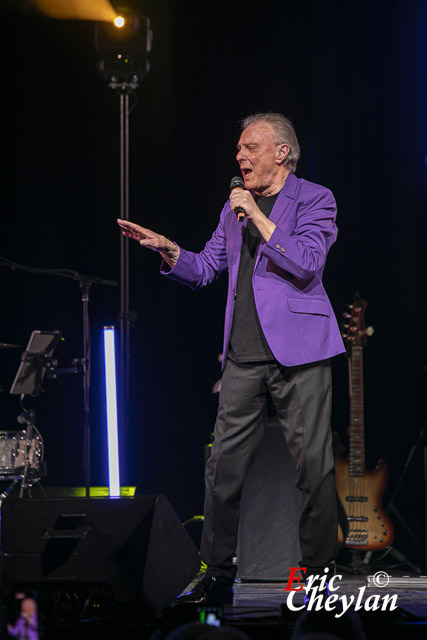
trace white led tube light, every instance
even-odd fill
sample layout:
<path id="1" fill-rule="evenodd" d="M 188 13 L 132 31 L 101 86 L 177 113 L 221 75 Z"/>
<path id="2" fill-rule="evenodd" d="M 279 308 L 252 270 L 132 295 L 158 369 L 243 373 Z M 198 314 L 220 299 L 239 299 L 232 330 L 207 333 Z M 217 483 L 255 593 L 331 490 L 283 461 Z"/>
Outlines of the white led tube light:
<path id="1" fill-rule="evenodd" d="M 112 326 L 104 326 L 104 351 L 105 373 L 105 386 L 106 400 L 107 422 L 108 461 L 109 477 L 109 493 L 110 497 L 120 497 L 120 491 L 119 451 L 118 440 L 118 427 L 117 404 L 115 349 L 115 328 Z"/>

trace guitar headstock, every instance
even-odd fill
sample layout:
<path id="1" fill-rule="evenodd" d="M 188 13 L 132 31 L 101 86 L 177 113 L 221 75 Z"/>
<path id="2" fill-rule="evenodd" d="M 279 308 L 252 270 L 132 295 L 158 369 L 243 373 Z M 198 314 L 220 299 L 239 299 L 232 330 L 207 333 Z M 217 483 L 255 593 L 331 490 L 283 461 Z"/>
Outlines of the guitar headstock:
<path id="1" fill-rule="evenodd" d="M 342 330 L 341 334 L 348 348 L 355 346 L 365 346 L 367 341 L 367 337 L 372 335 L 374 331 L 373 327 L 366 327 L 364 315 L 367 304 L 366 300 L 362 300 L 360 294 L 355 294 L 353 303 L 347 306 L 348 310 L 343 313 L 344 322 L 342 324 Z"/>

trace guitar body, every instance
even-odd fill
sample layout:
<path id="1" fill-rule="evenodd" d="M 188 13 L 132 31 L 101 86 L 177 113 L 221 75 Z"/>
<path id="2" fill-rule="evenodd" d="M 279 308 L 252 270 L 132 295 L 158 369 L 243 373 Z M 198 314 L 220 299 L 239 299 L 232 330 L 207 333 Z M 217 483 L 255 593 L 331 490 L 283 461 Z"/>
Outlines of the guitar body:
<path id="1" fill-rule="evenodd" d="M 365 471 L 363 476 L 359 477 L 349 476 L 349 460 L 338 454 L 335 459 L 335 481 L 337 492 L 342 508 L 345 513 L 347 529 L 344 534 L 340 525 L 338 529 L 338 538 L 339 544 L 344 544 L 346 548 L 355 550 L 374 551 L 379 551 L 391 545 L 393 540 L 393 530 L 392 525 L 382 506 L 382 498 L 387 482 L 388 473 L 386 464 L 383 460 L 379 461 L 377 467 L 371 471 Z"/>

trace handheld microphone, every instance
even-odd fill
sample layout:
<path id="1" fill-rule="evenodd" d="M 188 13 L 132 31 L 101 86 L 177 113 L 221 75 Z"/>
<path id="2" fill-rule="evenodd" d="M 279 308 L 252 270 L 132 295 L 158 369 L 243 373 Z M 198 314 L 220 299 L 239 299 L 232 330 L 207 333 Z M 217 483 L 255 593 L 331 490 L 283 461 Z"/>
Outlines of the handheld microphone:
<path id="1" fill-rule="evenodd" d="M 230 190 L 237 189 L 245 189 L 244 183 L 243 179 L 239 176 L 236 176 L 231 179 L 230 186 Z M 237 213 L 237 218 L 239 222 L 243 221 L 245 217 L 245 212 L 243 208 L 238 206 L 235 210 L 236 215 Z"/>

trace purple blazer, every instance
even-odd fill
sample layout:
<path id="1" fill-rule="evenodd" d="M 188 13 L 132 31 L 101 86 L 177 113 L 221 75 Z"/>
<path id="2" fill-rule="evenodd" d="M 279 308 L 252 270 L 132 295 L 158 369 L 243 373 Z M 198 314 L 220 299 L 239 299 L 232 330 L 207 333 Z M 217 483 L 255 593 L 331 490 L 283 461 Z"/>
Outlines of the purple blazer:
<path id="1" fill-rule="evenodd" d="M 273 354 L 280 363 L 286 366 L 293 366 L 330 358 L 345 351 L 335 316 L 322 283 L 322 276 L 328 251 L 337 238 L 337 229 L 335 224 L 336 204 L 332 193 L 326 188 L 297 177 L 290 173 L 271 211 L 270 218 L 277 226 L 268 243 L 261 239 L 252 279 L 255 302 L 263 332 Z M 225 362 L 233 317 L 243 229 L 247 221 L 239 222 L 228 201 L 221 211 L 218 226 L 200 254 L 181 249 L 180 256 L 172 270 L 163 262 L 161 268 L 163 274 L 194 289 L 200 288 L 212 282 L 223 271 L 228 269 L 229 281 L 225 319 L 223 353 Z"/>

